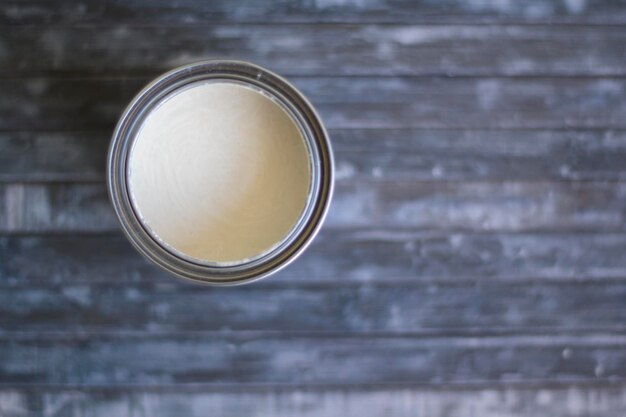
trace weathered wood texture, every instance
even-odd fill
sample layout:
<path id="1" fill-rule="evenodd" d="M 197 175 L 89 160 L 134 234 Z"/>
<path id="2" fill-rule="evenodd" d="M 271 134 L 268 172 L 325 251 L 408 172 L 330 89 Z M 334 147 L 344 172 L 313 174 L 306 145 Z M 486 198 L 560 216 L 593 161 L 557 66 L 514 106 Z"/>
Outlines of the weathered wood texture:
<path id="1" fill-rule="evenodd" d="M 239 417 L 243 415 L 287 417 L 299 416 L 308 417 L 325 417 L 336 415 L 347 417 L 371 416 L 376 417 L 450 416 L 495 417 L 509 416 L 532 417 L 547 415 L 554 417 L 615 417 L 615 411 L 626 408 L 626 392 L 619 385 L 590 386 L 571 385 L 562 388 L 548 387 L 513 388 L 505 386 L 495 389 L 480 388 L 452 389 L 407 388 L 321 390 L 289 389 L 220 391 L 216 392 L 200 389 L 184 391 L 177 389 L 154 391 L 131 389 L 120 391 L 82 391 L 71 389 L 50 391 L 41 389 L 31 391 L 5 390 L 0 393 L 1 410 L 9 417 L 29 417 L 36 415 L 55 417 L 71 416 L 78 417 L 109 417 L 113 415 L 168 417 L 174 415 L 182 415 L 190 417 L 220 416 L 227 417 Z"/>
<path id="2" fill-rule="evenodd" d="M 272 282 L 283 282 L 292 284 L 357 282 L 370 283 L 489 281 L 515 282 L 531 280 L 551 281 L 620 279 L 626 275 L 626 233 L 468 233 L 359 230 L 323 230 L 306 253 L 288 268 L 272 277 Z M 145 263 L 121 235 L 78 235 L 20 236 L 0 238 L 0 276 L 6 283 L 34 285 L 41 284 L 78 283 L 82 284 L 147 282 L 167 275 Z M 201 286 L 195 291 L 204 291 Z"/>
<path id="3" fill-rule="evenodd" d="M 618 417 L 626 414 L 626 106 L 626 4 L 623 0 L 437 1 L 376 0 L 272 1 L 8 0 L 0 6 L 0 417 L 195 416 L 484 416 Z M 218 290 L 176 281 L 143 260 L 120 233 L 104 188 L 104 166 L 109 137 L 120 111 L 151 77 L 176 65 L 211 56 L 249 59 L 288 76 L 314 102 L 331 133 L 336 156 L 337 178 L 335 198 L 326 225 L 307 253 L 275 277 L 248 287 Z"/>
<path id="4" fill-rule="evenodd" d="M 360 417 L 364 415 L 376 417 L 430 415 L 450 415 L 496 417 L 509 416 L 534 417 L 538 415 L 548 415 L 556 417 L 615 417 L 615 411 L 623 409 L 626 403 L 624 389 L 614 385 L 596 387 L 571 385 L 561 388 L 547 387 L 513 388 L 505 386 L 497 389 L 469 388 L 440 390 L 424 388 L 327 390 L 286 389 L 221 391 L 217 392 L 199 389 L 184 391 L 177 389 L 166 391 L 127 389 L 123 391 L 82 391 L 71 389 L 50 391 L 41 389 L 35 391 L 5 390 L 0 393 L 1 410 L 9 417 L 30 417 L 34 415 L 88 417 L 107 417 L 111 415 L 150 416 L 162 417 L 174 415 L 197 417 L 216 415 L 227 417 L 238 417 L 242 415 L 290 417 L 295 415 L 307 417 L 325 417 L 339 413 L 347 417 Z"/>
<path id="5" fill-rule="evenodd" d="M 0 9 L 0 23 L 15 24 L 44 23 L 48 24 L 113 23 L 123 22 L 131 24 L 195 24 L 230 21 L 241 23 L 251 22 L 272 23 L 297 22 L 414 22 L 444 21 L 449 23 L 468 22 L 476 23 L 521 21 L 531 23 L 537 22 L 592 23 L 623 23 L 626 19 L 623 0 L 597 0 L 591 1 L 569 0 L 532 0 L 522 1 L 476 0 L 417 1 L 405 0 L 359 0 L 355 1 L 335 0 L 314 1 L 302 0 L 240 1 L 235 5 L 229 0 L 202 2 L 191 0 L 180 0 L 175 3 L 167 0 L 158 0 L 149 2 L 116 0 L 61 0 L 53 2 L 42 0 L 6 0 Z"/>
<path id="6" fill-rule="evenodd" d="M 153 276 L 136 281 L 120 281 L 91 283 L 66 280 L 61 284 L 21 281 L 0 286 L 0 326 L 6 331 L 43 331 L 66 328 L 83 333 L 97 332 L 104 333 L 140 331 L 150 335 L 165 332 L 207 331 L 340 332 L 353 333 L 376 332 L 466 336 L 598 332 L 619 334 L 626 330 L 626 310 L 623 305 L 626 294 L 626 284 L 618 281 L 604 280 L 573 282 L 546 282 L 534 281 L 507 283 L 486 280 L 482 282 L 406 283 L 383 282 L 369 283 L 332 283 L 266 282 L 253 287 L 225 291 L 208 289 L 203 291 L 188 285 Z"/>
<path id="7" fill-rule="evenodd" d="M 1 51 L 0 75 L 4 77 L 47 74 L 112 75 L 145 74 L 151 75 L 191 61 L 212 57 L 246 59 L 288 75 L 388 75 L 445 75 L 449 76 L 506 75 L 524 76 L 533 75 L 625 75 L 626 27 L 544 26 L 539 27 L 517 26 L 331 25 L 308 25 L 258 26 L 222 25 L 173 27 L 169 26 L 129 27 L 122 25 L 111 27 L 51 27 L 36 31 L 28 27 L 8 28 L 0 38 Z"/>
<path id="8" fill-rule="evenodd" d="M 14 334 L 8 339 L 0 338 L 0 384 L 10 383 L 99 386 L 104 383 L 149 385 L 185 383 L 212 384 L 218 386 L 226 384 L 373 384 L 400 383 L 427 384 L 489 382 L 518 382 L 554 379 L 565 381 L 592 380 L 604 381 L 615 380 L 622 382 L 626 374 L 626 336 L 590 334 L 582 339 L 575 335 L 531 335 L 510 337 L 438 337 L 379 334 L 360 335 L 326 334 L 301 335 L 297 334 L 274 335 L 266 333 L 165 333 L 149 337 L 137 332 L 126 334 L 120 331 L 118 335 L 44 334 L 37 336 Z"/>

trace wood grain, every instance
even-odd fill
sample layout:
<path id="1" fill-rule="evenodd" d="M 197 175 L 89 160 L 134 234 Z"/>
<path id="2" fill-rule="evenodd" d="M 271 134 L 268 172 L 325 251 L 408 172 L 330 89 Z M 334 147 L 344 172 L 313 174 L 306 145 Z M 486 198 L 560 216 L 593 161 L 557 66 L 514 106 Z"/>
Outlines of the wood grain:
<path id="1" fill-rule="evenodd" d="M 45 132 L 30 131 L 26 132 L 0 132 L 0 181 L 12 182 L 29 181 L 68 181 L 72 182 L 93 181 L 104 181 L 106 154 L 112 132 Z"/>
<path id="2" fill-rule="evenodd" d="M 582 339 L 576 336 L 555 336 L 551 335 L 468 338 L 379 335 L 286 335 L 278 336 L 240 332 L 236 334 L 223 333 L 162 335 L 146 337 L 138 333 L 126 334 L 120 333 L 115 335 L 55 334 L 23 335 L 9 334 L 0 341 L 0 354 L 4 359 L 0 366 L 0 383 L 73 384 L 89 385 L 124 384 L 156 385 L 161 384 L 300 384 L 304 385 L 339 384 L 431 383 L 512 382 L 534 381 L 550 378 L 572 381 L 622 379 L 626 376 L 626 336 L 592 335 Z"/>
<path id="3" fill-rule="evenodd" d="M 325 77 L 297 78 L 291 79 L 314 102 L 328 128 L 400 128 L 531 129 L 626 128 L 626 79 L 547 78 L 514 79 L 500 78 L 451 78 Z M 71 79 L 30 78 L 26 79 L 0 79 L 0 90 L 5 92 L 0 98 L 0 130 L 111 130 L 123 108 L 148 80 L 134 78 L 112 79 Z"/>
<path id="4" fill-rule="evenodd" d="M 626 231 L 626 185 L 619 182 L 585 182 L 581 183 L 553 182 L 425 182 L 406 180 L 376 178 L 370 180 L 344 179 L 337 182 L 331 210 L 326 221 L 326 227 L 334 229 L 348 229 L 368 227 L 443 231 L 494 231 L 499 232 L 544 231 Z M 111 207 L 104 184 L 0 184 L 0 233 L 63 232 L 109 232 L 119 230 L 119 225 Z"/>
<path id="5" fill-rule="evenodd" d="M 336 176 L 340 181 L 382 178 L 418 181 L 517 181 L 626 180 L 626 131 L 548 131 L 520 130 L 516 131 L 468 130 L 366 130 L 330 130 L 336 165 Z M 18 132 L 0 132 L 0 182 L 83 182 L 104 181 L 106 152 L 111 135 L 110 131 L 55 132 L 22 131 Z"/>
<path id="6" fill-rule="evenodd" d="M 99 232 L 120 229 L 109 201 L 106 189 L 104 184 L 90 185 L 67 185 L 61 184 L 50 187 L 44 187 L 37 185 L 10 184 L 0 186 L 0 227 L 0 231 L 9 232 L 82 231 Z"/>
<path id="7" fill-rule="evenodd" d="M 596 332 L 622 334 L 626 329 L 626 311 L 623 306 L 626 295 L 626 284 L 620 281 L 518 282 L 493 282 L 421 283 L 418 277 L 412 283 L 385 283 L 359 284 L 339 281 L 335 283 L 307 283 L 269 280 L 254 286 L 233 290 L 199 289 L 192 285 L 174 280 L 146 279 L 139 282 L 122 282 L 112 279 L 110 283 L 90 283 L 87 276 L 81 283 L 51 284 L 41 281 L 32 286 L 27 279 L 10 284 L 3 280 L 0 284 L 0 327 L 5 331 L 107 333 L 138 331 L 146 333 L 216 331 L 302 332 L 383 333 L 474 337 L 494 335 L 546 334 Z"/>
<path id="8" fill-rule="evenodd" d="M 626 414 L 626 228 L 626 69 L 626 3 L 622 0 L 532 0 L 520 2 L 493 0 L 320 0 L 270 1 L 10 0 L 0 3 L 0 413 L 0 417 L 265 415 L 269 416 L 497 416 L 614 417 Z M 337 193 L 326 225 L 307 253 L 275 277 L 251 286 L 232 289 L 206 288 L 175 280 L 143 260 L 119 231 L 104 189 L 104 161 L 109 138 L 121 110 L 148 80 L 172 66 L 207 57 L 247 58 L 287 76 L 314 102 L 331 133 L 337 159 Z"/>
<path id="9" fill-rule="evenodd" d="M 135 25 L 152 24 L 199 24 L 224 21 L 273 23 L 306 21 L 319 23 L 328 22 L 429 22 L 438 21 L 450 23 L 467 22 L 477 23 L 518 21 L 530 23 L 545 22 L 610 24 L 623 23 L 625 19 L 624 3 L 620 0 L 596 0 L 592 2 L 585 2 L 558 0 L 534 0 L 519 2 L 504 2 L 496 0 L 455 0 L 439 1 L 383 0 L 376 1 L 366 0 L 355 1 L 327 0 L 314 2 L 303 0 L 290 1 L 278 0 L 260 2 L 252 0 L 239 1 L 235 4 L 227 0 L 216 0 L 209 2 L 199 2 L 191 0 L 181 0 L 175 3 L 164 0 L 146 2 L 115 0 L 65 0 L 50 2 L 39 0 L 7 0 L 0 9 L 0 24 L 55 24 L 109 22 L 122 22 Z"/>
<path id="10" fill-rule="evenodd" d="M 529 26 L 371 25 L 267 25 L 153 26 L 129 27 L 125 25 L 103 26 L 95 30 L 92 26 L 46 27 L 36 30 L 24 25 L 0 31 L 0 45 L 4 45 L 0 62 L 0 76 L 83 75 L 123 76 L 144 74 L 150 76 L 193 61 L 211 58 L 246 59 L 286 75 L 329 76 L 347 75 L 422 76 L 503 76 L 572 75 L 625 76 L 626 29 L 622 27 L 584 26 Z"/>
<path id="11" fill-rule="evenodd" d="M 472 416 L 495 417 L 509 416 L 530 417 L 545 415 L 556 417 L 615 417 L 616 413 L 626 408 L 626 390 L 618 384 L 588 385 L 564 384 L 560 386 L 519 387 L 513 386 L 438 389 L 434 388 L 384 388 L 372 389 L 346 388 L 338 390 L 327 389 L 279 388 L 260 390 L 224 390 L 168 388 L 164 390 L 134 389 L 126 386 L 123 390 L 49 389 L 26 390 L 6 389 L 0 392 L 1 410 L 11 417 L 29 417 L 36 415 L 59 417 L 70 415 L 77 417 L 109 417 L 113 415 L 147 415 L 157 417 L 180 415 L 191 417 L 203 417 L 209 415 L 236 417 L 247 415 L 290 417 L 296 415 L 306 417 L 326 417 L 338 414 L 345 417 L 411 417 L 419 413 L 431 416 L 467 415 Z"/>
<path id="12" fill-rule="evenodd" d="M 281 282 L 294 284 L 351 282 L 372 283 L 428 282 L 493 281 L 512 282 L 534 280 L 546 281 L 619 279 L 626 276 L 626 233 L 516 233 L 508 234 L 474 233 L 418 232 L 404 230 L 323 230 L 310 247 L 295 263 L 271 278 L 271 282 Z M 97 283 L 168 282 L 173 278 L 146 263 L 122 235 L 65 235 L 0 237 L 0 280 L 6 283 L 20 283 L 26 285 L 68 283 L 74 284 Z"/>

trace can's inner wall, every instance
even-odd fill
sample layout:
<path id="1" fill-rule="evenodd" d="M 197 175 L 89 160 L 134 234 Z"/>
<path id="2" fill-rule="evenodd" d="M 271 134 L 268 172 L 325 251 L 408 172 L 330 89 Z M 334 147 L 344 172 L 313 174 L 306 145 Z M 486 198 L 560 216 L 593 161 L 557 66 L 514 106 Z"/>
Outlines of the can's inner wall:
<path id="1" fill-rule="evenodd" d="M 168 94 L 145 116 L 132 140 L 127 166 L 127 182 L 132 205 L 138 217 L 151 236 L 169 250 L 180 256 L 216 265 L 235 265 L 263 257 L 285 241 L 302 218 L 311 190 L 312 167 L 310 149 L 299 126 L 282 105 L 268 93 L 242 82 L 222 80 L 205 80 L 186 85 Z"/>

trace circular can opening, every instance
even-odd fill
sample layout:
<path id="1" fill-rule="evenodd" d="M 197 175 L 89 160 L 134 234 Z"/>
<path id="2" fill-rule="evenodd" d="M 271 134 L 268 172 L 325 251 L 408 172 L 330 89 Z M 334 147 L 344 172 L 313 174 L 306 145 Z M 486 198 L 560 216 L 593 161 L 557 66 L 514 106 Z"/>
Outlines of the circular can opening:
<path id="1" fill-rule="evenodd" d="M 177 276 L 205 283 L 223 285 L 244 283 L 272 274 L 286 265 L 300 254 L 316 234 L 328 209 L 332 191 L 333 162 L 328 136 L 312 106 L 291 84 L 273 73 L 252 64 L 236 61 L 203 61 L 170 71 L 152 82 L 134 98 L 120 119 L 112 139 L 108 158 L 107 181 L 111 200 L 126 235 L 136 248 L 151 261 Z"/>
<path id="2" fill-rule="evenodd" d="M 172 92 L 150 111 L 139 127 L 129 154 L 127 178 L 131 202 L 141 222 L 151 235 L 170 250 L 198 261 L 219 265 L 235 265 L 262 257 L 285 240 L 301 218 L 309 196 L 311 177 L 310 151 L 297 124 L 279 103 L 261 92 L 244 84 L 227 81 L 199 81 Z"/>

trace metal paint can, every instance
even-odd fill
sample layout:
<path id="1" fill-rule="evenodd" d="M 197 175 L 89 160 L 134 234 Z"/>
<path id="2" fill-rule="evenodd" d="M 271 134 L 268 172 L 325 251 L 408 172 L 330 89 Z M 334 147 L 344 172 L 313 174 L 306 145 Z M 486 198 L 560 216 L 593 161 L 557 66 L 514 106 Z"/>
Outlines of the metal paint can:
<path id="1" fill-rule="evenodd" d="M 247 62 L 223 60 L 211 60 L 194 63 L 177 68 L 158 77 L 144 88 L 131 102 L 121 116 L 113 135 L 108 153 L 107 170 L 107 184 L 110 198 L 125 235 L 137 250 L 147 259 L 175 276 L 210 285 L 234 285 L 246 283 L 266 277 L 285 267 L 299 256 L 311 242 L 319 230 L 328 210 L 333 190 L 334 167 L 330 142 L 319 116 L 306 98 L 289 82 L 268 70 Z M 157 105 L 176 91 L 198 81 L 225 81 L 242 83 L 272 98 L 286 110 L 296 124 L 307 146 L 311 171 L 311 185 L 304 211 L 288 235 L 275 247 L 258 258 L 235 264 L 221 264 L 189 258 L 167 246 L 154 237 L 143 223 L 132 204 L 128 181 L 128 158 L 134 140 L 143 121 Z"/>

